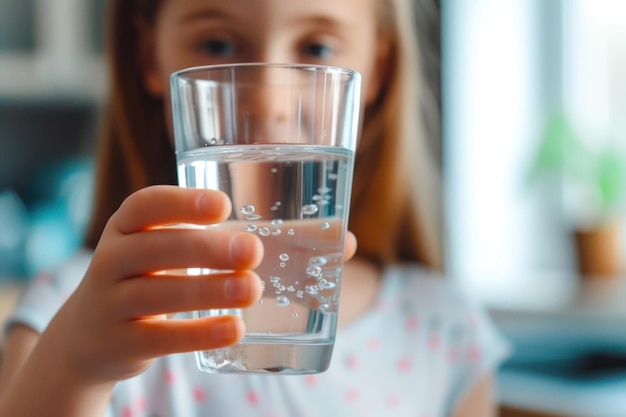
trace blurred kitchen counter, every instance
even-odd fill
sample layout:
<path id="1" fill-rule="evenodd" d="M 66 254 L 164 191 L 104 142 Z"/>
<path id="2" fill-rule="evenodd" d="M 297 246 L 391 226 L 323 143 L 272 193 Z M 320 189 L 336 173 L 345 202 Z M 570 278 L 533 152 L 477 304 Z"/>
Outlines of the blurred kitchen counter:
<path id="1" fill-rule="evenodd" d="M 524 287 L 511 288 L 495 303 L 487 304 L 497 327 L 513 346 L 512 355 L 503 365 L 498 374 L 498 386 L 502 417 L 626 417 L 626 276 L 579 279 L 566 274 L 555 274 L 550 276 L 529 276 Z"/>

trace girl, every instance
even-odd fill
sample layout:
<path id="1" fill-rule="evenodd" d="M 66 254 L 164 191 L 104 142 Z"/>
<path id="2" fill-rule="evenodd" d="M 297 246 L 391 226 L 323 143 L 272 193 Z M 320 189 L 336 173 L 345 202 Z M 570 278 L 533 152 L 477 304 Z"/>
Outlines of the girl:
<path id="1" fill-rule="evenodd" d="M 26 292 L 10 322 L 0 388 L 0 416 L 116 416 L 285 416 L 488 416 L 493 414 L 492 375 L 504 353 L 504 346 L 483 313 L 434 274 L 442 268 L 437 179 L 427 143 L 418 126 L 418 66 L 410 0 L 111 0 L 109 43 L 111 86 L 99 151 L 95 211 L 84 250 L 53 273 L 39 277 Z M 217 234 L 211 231 L 178 231 L 159 227 L 174 223 L 214 224 L 227 218 L 231 205 L 225 196 L 217 192 L 177 188 L 169 111 L 168 78 L 172 71 L 197 65 L 256 61 L 325 64 L 353 68 L 363 75 L 364 130 L 358 146 L 350 228 L 359 239 L 359 249 L 344 269 L 337 341 L 330 370 L 318 375 L 297 377 L 214 375 L 198 372 L 191 351 L 227 346 L 243 337 L 243 325 L 236 316 L 181 320 L 166 319 L 169 313 L 214 308 L 239 308 L 251 305 L 260 297 L 260 282 L 253 270 L 263 257 L 263 247 L 254 235 L 243 233 Z M 238 271 L 230 274 L 187 279 L 156 272 L 192 266 Z"/>

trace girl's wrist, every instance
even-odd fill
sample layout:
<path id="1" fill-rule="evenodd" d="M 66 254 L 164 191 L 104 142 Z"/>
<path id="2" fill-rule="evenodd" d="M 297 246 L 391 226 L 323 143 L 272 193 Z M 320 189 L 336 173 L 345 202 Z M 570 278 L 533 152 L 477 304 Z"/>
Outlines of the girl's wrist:
<path id="1" fill-rule="evenodd" d="M 100 417 L 104 415 L 116 381 L 107 381 L 94 379 L 78 372 L 64 348 L 65 342 L 58 340 L 59 336 L 58 332 L 45 331 L 41 336 L 35 347 L 22 368 L 7 388 L 0 399 L 0 417 L 30 417 L 34 416 L 61 417 Z"/>

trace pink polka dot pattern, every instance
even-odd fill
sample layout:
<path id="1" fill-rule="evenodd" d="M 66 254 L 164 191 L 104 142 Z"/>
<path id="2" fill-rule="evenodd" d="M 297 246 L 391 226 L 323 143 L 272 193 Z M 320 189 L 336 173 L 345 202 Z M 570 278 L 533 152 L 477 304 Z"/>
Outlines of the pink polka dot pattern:
<path id="1" fill-rule="evenodd" d="M 145 397 L 142 396 L 137 399 L 136 407 L 137 411 L 142 412 L 140 413 L 145 413 L 147 409 L 147 401 Z"/>
<path id="2" fill-rule="evenodd" d="M 358 400 L 360 396 L 360 393 L 358 389 L 353 388 L 353 389 L 348 390 L 345 397 L 347 402 L 354 402 Z"/>
<path id="3" fill-rule="evenodd" d="M 356 354 L 352 354 L 347 357 L 346 362 L 347 367 L 352 369 L 356 369 L 359 367 L 360 363 L 358 356 Z"/>
<path id="4" fill-rule="evenodd" d="M 471 346 L 468 352 L 468 356 L 470 361 L 474 362 L 478 362 L 480 360 L 481 356 L 481 352 L 480 348 L 474 345 L 472 346 Z"/>
<path id="5" fill-rule="evenodd" d="M 397 368 L 398 372 L 405 373 L 410 371 L 412 367 L 412 363 L 411 358 L 408 357 L 404 357 L 399 360 L 398 361 L 396 366 Z"/>
<path id="6" fill-rule="evenodd" d="M 409 318 L 408 316 L 406 323 L 406 327 L 409 332 L 414 332 L 419 330 L 420 324 L 419 318 L 415 316 L 410 316 Z"/>
<path id="7" fill-rule="evenodd" d="M 207 395 L 205 389 L 202 387 L 198 386 L 193 389 L 193 396 L 194 400 L 198 403 L 202 403 L 203 402 L 207 399 Z"/>
<path id="8" fill-rule="evenodd" d="M 380 339 L 376 338 L 372 338 L 367 342 L 367 346 L 369 350 L 375 351 L 379 349 L 381 344 Z"/>
<path id="9" fill-rule="evenodd" d="M 314 387 L 318 385 L 319 381 L 319 377 L 316 375 L 307 375 L 305 378 L 306 385 L 310 387 Z"/>
<path id="10" fill-rule="evenodd" d="M 387 400 L 387 404 L 389 408 L 393 409 L 397 408 L 400 404 L 400 399 L 398 395 L 394 394 L 393 394 L 389 396 Z"/>
<path id="11" fill-rule="evenodd" d="M 171 370 L 167 370 L 165 374 L 165 381 L 166 381 L 168 385 L 173 385 L 176 381 L 176 377 L 175 373 Z"/>
<path id="12" fill-rule="evenodd" d="M 122 408 L 121 415 L 123 417 L 137 417 L 145 415 L 148 408 L 147 405 L 147 401 L 145 397 L 141 396 L 134 400 L 134 403 L 130 405 L 126 405 L 126 406 Z"/>
<path id="13" fill-rule="evenodd" d="M 437 333 L 432 333 L 429 338 L 429 349 L 434 352 L 438 350 L 441 346 L 441 338 L 439 334 Z"/>
<path id="14" fill-rule="evenodd" d="M 258 393 L 254 390 L 249 390 L 246 395 L 246 400 L 249 405 L 254 406 L 258 405 L 260 402 L 260 397 Z"/>

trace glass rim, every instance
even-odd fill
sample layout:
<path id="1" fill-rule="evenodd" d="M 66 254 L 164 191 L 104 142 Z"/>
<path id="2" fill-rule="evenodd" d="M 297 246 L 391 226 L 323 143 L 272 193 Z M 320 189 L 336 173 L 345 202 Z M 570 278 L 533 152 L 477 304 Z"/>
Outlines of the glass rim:
<path id="1" fill-rule="evenodd" d="M 245 63 L 231 63 L 208 65 L 194 66 L 178 70 L 171 73 L 170 78 L 175 79 L 182 79 L 180 78 L 193 79 L 189 75 L 194 73 L 212 71 L 245 69 L 250 68 L 272 68 L 293 69 L 305 71 L 344 75 L 350 78 L 360 78 L 361 74 L 355 70 L 343 67 L 320 64 L 286 63 L 247 62 Z"/>

